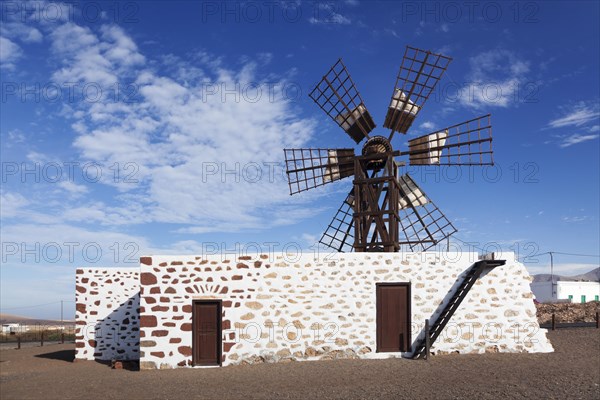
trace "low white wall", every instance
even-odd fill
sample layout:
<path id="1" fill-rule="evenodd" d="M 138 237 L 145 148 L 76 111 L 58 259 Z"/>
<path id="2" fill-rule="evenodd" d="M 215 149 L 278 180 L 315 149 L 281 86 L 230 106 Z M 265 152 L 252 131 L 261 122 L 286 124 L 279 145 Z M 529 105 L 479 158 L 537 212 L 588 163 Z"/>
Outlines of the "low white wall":
<path id="1" fill-rule="evenodd" d="M 76 274 L 76 359 L 99 360 L 135 360 L 139 359 L 139 268 L 110 268 L 100 269 L 95 269 L 77 269 Z"/>
<path id="2" fill-rule="evenodd" d="M 596 282 L 588 282 L 566 281 L 559 281 L 557 284 L 557 297 L 560 299 L 568 299 L 570 294 L 572 297 L 572 303 L 583 303 L 593 301 L 595 301 L 597 296 L 600 296 L 600 283 Z M 582 296 L 585 296 L 585 301 L 582 301 Z"/>
<path id="3" fill-rule="evenodd" d="M 221 299 L 223 303 L 223 365 L 254 362 L 355 357 L 367 358 L 400 356 L 400 353 L 376 353 L 376 282 L 411 282 L 412 339 L 413 344 L 422 333 L 425 318 L 434 320 L 459 278 L 477 259 L 477 253 L 340 253 L 329 259 L 314 259 L 314 255 L 288 256 L 253 255 L 236 258 L 188 256 L 155 256 L 142 258 L 141 271 L 140 328 L 141 368 L 167 368 L 192 365 L 192 300 L 197 299 Z M 538 326 L 529 275 L 524 266 L 516 261 L 512 252 L 500 255 L 508 263 L 484 274 L 477 282 L 432 348 L 433 353 L 532 352 L 553 352 L 544 330 Z"/>

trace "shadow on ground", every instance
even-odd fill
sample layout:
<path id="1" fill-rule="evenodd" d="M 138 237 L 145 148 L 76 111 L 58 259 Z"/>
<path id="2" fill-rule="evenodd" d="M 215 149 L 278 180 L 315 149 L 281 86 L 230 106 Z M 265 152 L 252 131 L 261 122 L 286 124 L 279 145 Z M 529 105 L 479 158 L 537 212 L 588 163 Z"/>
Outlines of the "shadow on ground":
<path id="1" fill-rule="evenodd" d="M 59 350 L 61 351 L 57 351 L 49 353 L 35 355 L 35 357 L 56 360 L 71 362 L 73 362 L 75 358 L 75 350 Z"/>

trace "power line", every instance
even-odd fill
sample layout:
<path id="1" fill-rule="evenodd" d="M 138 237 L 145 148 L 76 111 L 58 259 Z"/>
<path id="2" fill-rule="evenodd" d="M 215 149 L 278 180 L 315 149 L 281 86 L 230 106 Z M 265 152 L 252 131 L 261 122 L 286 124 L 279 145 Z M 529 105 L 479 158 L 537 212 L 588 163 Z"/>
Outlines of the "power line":
<path id="1" fill-rule="evenodd" d="M 600 258 L 600 255 L 585 254 L 577 253 L 573 253 L 554 251 L 547 251 L 549 252 L 544 252 L 531 255 L 527 255 L 522 257 L 519 257 L 518 260 L 522 260 L 528 258 L 532 258 L 538 256 L 549 254 L 551 253 L 554 254 L 573 256 Z M 487 251 L 492 250 L 489 248 L 484 248 L 477 246 L 473 243 L 465 241 L 455 236 L 451 237 L 457 240 L 474 248 L 483 251 Z"/>
<path id="2" fill-rule="evenodd" d="M 600 255 L 595 255 L 583 254 L 573 253 L 557 252 L 553 251 L 552 253 L 557 254 L 573 256 L 591 257 L 600 258 Z M 548 253 L 550 253 L 549 251 Z"/>
<path id="3" fill-rule="evenodd" d="M 576 256 L 587 257 L 600 258 L 600 255 L 581 254 L 579 253 L 570 253 L 553 251 L 549 251 L 547 252 L 539 253 L 522 257 L 522 259 L 531 258 L 538 256 L 545 255 L 557 254 L 561 255 Z"/>

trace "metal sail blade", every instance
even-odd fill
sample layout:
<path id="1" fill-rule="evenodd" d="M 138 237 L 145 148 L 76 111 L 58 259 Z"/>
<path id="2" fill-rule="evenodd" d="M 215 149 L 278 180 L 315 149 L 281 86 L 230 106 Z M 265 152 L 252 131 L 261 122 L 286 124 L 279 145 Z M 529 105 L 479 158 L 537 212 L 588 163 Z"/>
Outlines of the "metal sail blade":
<path id="1" fill-rule="evenodd" d="M 399 242 L 400 246 L 408 246 L 411 251 L 424 251 L 434 246 L 456 232 L 455 227 L 427 196 L 408 174 L 404 174 L 397 179 L 399 194 L 399 220 L 401 235 Z"/>
<path id="2" fill-rule="evenodd" d="M 407 46 L 403 58 L 394 88 L 391 101 L 385 118 L 384 127 L 391 129 L 390 140 L 395 132 L 406 133 L 430 96 L 452 60 L 450 57 Z"/>
<path id="3" fill-rule="evenodd" d="M 454 125 L 409 141 L 409 150 L 400 154 L 409 156 L 410 165 L 493 165 L 492 132 L 491 115 L 489 114 L 458 124 Z"/>
<path id="4" fill-rule="evenodd" d="M 290 194 L 302 192 L 338 180 L 354 175 L 354 159 L 355 157 L 353 149 L 284 149 L 285 156 L 286 170 L 290 190 Z"/>
<path id="5" fill-rule="evenodd" d="M 353 218 L 354 208 L 354 190 L 351 191 L 341 205 L 319 241 L 322 244 L 339 252 L 351 252 L 353 249 L 354 239 L 353 230 L 354 222 Z"/>
<path id="6" fill-rule="evenodd" d="M 365 138 L 369 138 L 369 134 L 376 126 L 359 93 L 346 68 L 341 59 L 339 59 L 316 86 L 309 95 L 330 118 L 335 122 L 358 144 Z"/>

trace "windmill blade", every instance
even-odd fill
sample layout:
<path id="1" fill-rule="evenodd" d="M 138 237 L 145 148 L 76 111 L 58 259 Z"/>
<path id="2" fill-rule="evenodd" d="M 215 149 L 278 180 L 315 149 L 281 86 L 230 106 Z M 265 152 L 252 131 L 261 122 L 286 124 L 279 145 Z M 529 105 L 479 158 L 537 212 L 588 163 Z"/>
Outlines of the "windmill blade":
<path id="1" fill-rule="evenodd" d="M 489 114 L 458 124 L 454 125 L 409 141 L 409 150 L 399 154 L 408 156 L 411 165 L 493 165 L 492 132 L 491 115 Z"/>
<path id="2" fill-rule="evenodd" d="M 286 170 L 290 190 L 290 194 L 293 194 L 308 190 L 338 180 L 354 175 L 354 159 L 355 157 L 353 149 L 284 149 L 286 166 Z"/>
<path id="3" fill-rule="evenodd" d="M 361 142 L 376 126 L 346 68 L 341 59 L 339 59 L 311 92 L 309 95 L 329 117 L 337 123 L 357 144 Z"/>
<path id="4" fill-rule="evenodd" d="M 352 189 L 338 210 L 319 241 L 322 244 L 339 252 L 349 252 L 353 250 L 354 234 L 354 222 L 353 218 L 354 208 L 354 190 Z"/>
<path id="5" fill-rule="evenodd" d="M 456 230 L 452 224 L 427 196 L 408 174 L 400 176 L 397 180 L 397 185 L 399 192 L 399 222 L 401 229 L 401 233 L 404 237 L 399 239 L 399 244 L 408 246 L 411 251 L 425 251 L 456 232 Z"/>
<path id="6" fill-rule="evenodd" d="M 407 46 L 402 61 L 384 123 L 384 127 L 391 129 L 390 141 L 396 131 L 405 134 L 410 127 L 444 73 L 452 59 L 446 56 Z"/>

